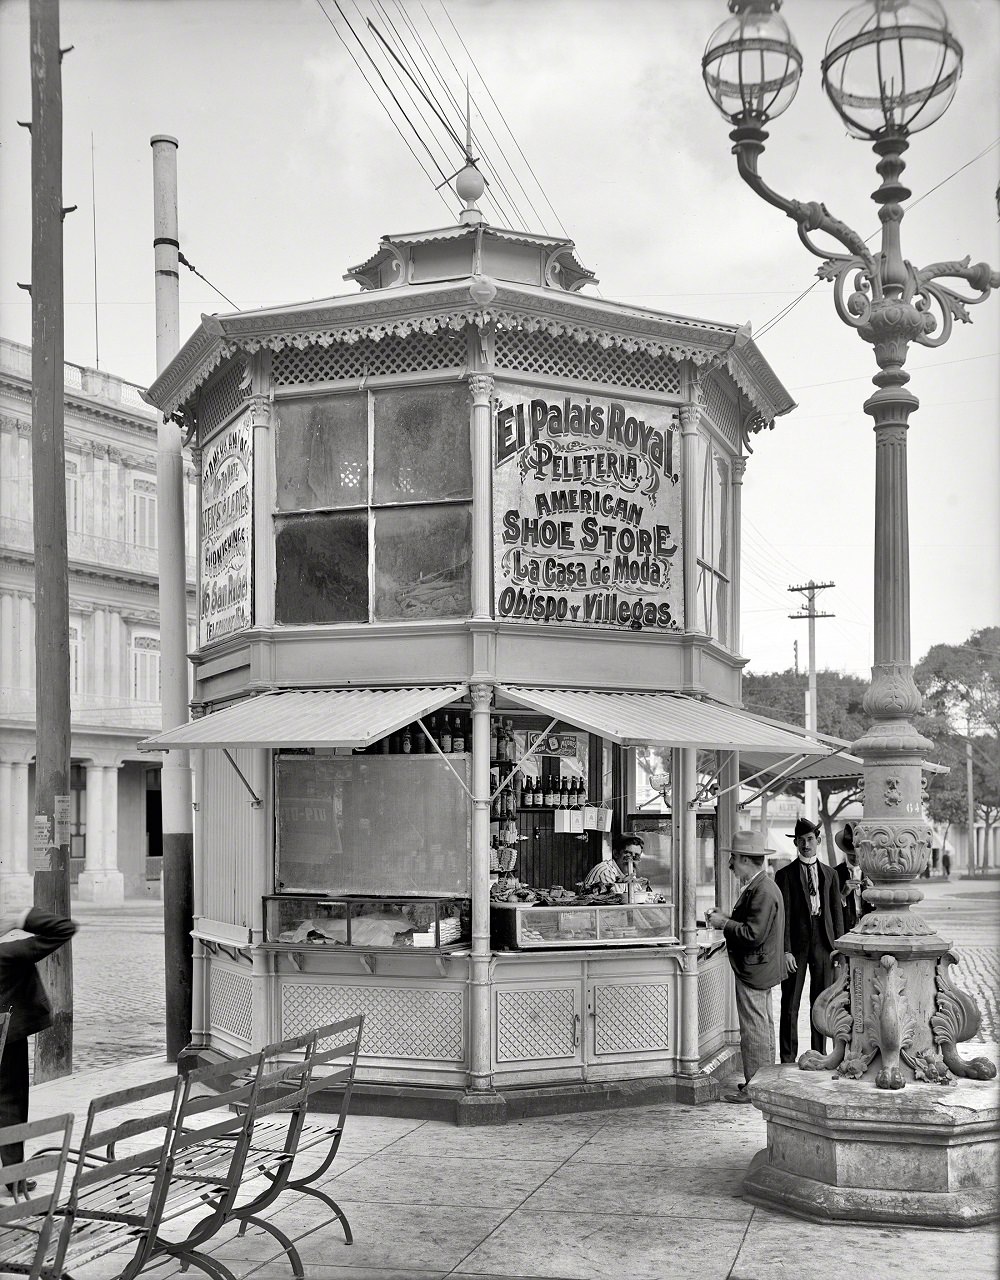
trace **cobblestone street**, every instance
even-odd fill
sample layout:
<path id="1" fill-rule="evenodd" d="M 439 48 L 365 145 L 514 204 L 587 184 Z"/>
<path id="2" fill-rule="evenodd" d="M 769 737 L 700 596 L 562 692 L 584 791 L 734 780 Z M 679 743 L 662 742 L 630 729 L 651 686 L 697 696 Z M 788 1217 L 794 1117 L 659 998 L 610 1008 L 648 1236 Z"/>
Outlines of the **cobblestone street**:
<path id="1" fill-rule="evenodd" d="M 79 1071 L 165 1051 L 165 1007 L 162 903 L 141 901 L 116 908 L 97 907 L 87 903 L 73 902 L 72 913 L 80 927 L 73 944 L 74 972 L 74 1068 Z"/>

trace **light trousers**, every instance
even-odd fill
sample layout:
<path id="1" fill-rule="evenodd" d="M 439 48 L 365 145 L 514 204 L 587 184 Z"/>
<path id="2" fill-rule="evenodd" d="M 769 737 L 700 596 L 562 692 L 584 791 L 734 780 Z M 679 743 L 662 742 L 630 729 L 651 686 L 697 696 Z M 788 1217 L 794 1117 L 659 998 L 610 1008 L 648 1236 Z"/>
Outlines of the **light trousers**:
<path id="1" fill-rule="evenodd" d="M 776 1047 L 771 989 L 758 989 L 749 987 L 737 978 L 735 982 L 736 1002 L 740 1033 L 741 1051 L 745 1078 L 748 1084 L 758 1069 L 775 1063 Z"/>

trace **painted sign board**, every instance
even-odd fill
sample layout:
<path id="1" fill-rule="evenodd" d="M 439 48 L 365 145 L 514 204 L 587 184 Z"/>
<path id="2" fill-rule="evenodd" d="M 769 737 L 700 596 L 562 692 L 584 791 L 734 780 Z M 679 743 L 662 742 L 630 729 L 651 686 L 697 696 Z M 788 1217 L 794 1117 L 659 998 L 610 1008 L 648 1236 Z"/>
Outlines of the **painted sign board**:
<path id="1" fill-rule="evenodd" d="M 252 626 L 253 618 L 252 585 L 253 458 L 251 418 L 247 412 L 212 439 L 203 449 L 202 459 L 199 637 L 202 645 Z"/>
<path id="2" fill-rule="evenodd" d="M 542 391 L 537 388 L 498 385 L 493 420 L 494 604 L 498 619 L 673 633 L 683 628 L 681 529 L 680 438 L 676 408 L 608 397 Z"/>

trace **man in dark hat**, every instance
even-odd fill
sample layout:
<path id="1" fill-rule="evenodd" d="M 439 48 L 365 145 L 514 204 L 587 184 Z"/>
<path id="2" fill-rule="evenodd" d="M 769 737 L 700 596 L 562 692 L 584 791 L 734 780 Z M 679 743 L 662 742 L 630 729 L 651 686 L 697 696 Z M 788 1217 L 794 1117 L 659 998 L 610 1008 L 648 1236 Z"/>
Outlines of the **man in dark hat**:
<path id="1" fill-rule="evenodd" d="M 860 918 L 875 909 L 862 898 L 862 891 L 872 884 L 862 873 L 854 843 L 853 825 L 848 823 L 834 837 L 836 844 L 845 855 L 845 861 L 838 863 L 836 872 L 840 888 L 845 931 L 849 932 L 854 929 Z"/>
<path id="2" fill-rule="evenodd" d="M 821 991 L 830 985 L 834 978 L 832 954 L 836 939 L 845 933 L 840 888 L 834 869 L 819 860 L 819 848 L 822 838 L 822 828 L 804 818 L 798 818 L 792 837 L 799 857 L 775 873 L 775 882 L 781 893 L 784 906 L 784 959 L 788 976 L 782 981 L 779 1026 L 780 1061 L 784 1063 L 796 1062 L 798 1050 L 797 1026 L 799 1010 L 807 969 L 810 980 L 810 1012 Z M 825 1038 L 813 1025 L 811 1039 L 812 1048 L 825 1053 Z"/>
<path id="3" fill-rule="evenodd" d="M 729 960 L 734 973 L 742 1059 L 746 1084 L 738 1085 L 735 1094 L 724 1094 L 724 1101 L 751 1102 L 746 1086 L 760 1067 L 773 1064 L 775 1060 L 775 1041 L 771 989 L 780 982 L 783 970 L 782 952 L 784 933 L 782 897 L 765 871 L 765 850 L 760 835 L 750 832 L 738 832 L 733 836 L 728 865 L 744 886 L 730 917 L 715 908 L 706 913 L 706 922 L 710 927 L 723 929 Z"/>
<path id="4" fill-rule="evenodd" d="M 7 1041 L 0 1065 L 0 1127 L 27 1123 L 29 1114 L 29 1060 L 27 1037 L 52 1025 L 52 1009 L 36 967 L 38 962 L 67 943 L 77 929 L 74 922 L 33 907 L 18 914 L 0 914 L 0 1012 L 11 1012 Z M 0 1165 L 20 1164 L 24 1158 L 23 1144 L 0 1147 Z"/>

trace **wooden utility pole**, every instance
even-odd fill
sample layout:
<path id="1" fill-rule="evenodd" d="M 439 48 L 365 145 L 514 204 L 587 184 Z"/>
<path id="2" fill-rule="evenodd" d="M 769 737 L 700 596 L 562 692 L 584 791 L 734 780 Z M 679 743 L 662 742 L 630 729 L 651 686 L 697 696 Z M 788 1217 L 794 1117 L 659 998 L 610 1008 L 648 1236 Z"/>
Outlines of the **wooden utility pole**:
<path id="1" fill-rule="evenodd" d="M 816 655 L 815 622 L 817 618 L 828 618 L 836 615 L 816 612 L 816 592 L 836 586 L 832 582 L 818 584 L 810 580 L 808 584 L 787 587 L 790 592 L 804 593 L 807 603 L 805 611 L 788 616 L 793 619 L 808 618 L 808 689 L 805 706 L 805 726 L 807 731 L 818 732 L 818 703 L 816 677 Z M 811 822 L 817 822 L 818 816 L 817 782 L 809 779 L 805 784 L 805 803 L 807 816 Z M 835 858 L 835 852 L 828 849 L 828 857 Z"/>
<path id="2" fill-rule="evenodd" d="M 30 0 L 32 203 L 32 437 L 36 644 L 36 749 L 33 828 L 34 896 L 35 905 L 63 916 L 69 915 L 70 675 L 64 443 L 64 349 L 61 56 L 59 44 L 59 0 Z M 72 1072 L 73 991 L 71 947 L 68 943 L 44 961 L 44 979 L 52 1005 L 53 1023 L 35 1041 L 35 1082 L 43 1081 Z"/>

